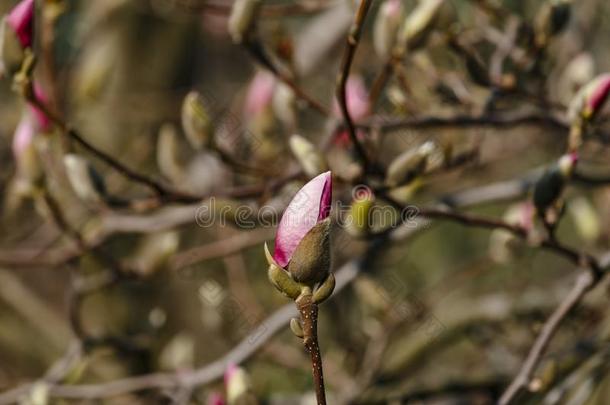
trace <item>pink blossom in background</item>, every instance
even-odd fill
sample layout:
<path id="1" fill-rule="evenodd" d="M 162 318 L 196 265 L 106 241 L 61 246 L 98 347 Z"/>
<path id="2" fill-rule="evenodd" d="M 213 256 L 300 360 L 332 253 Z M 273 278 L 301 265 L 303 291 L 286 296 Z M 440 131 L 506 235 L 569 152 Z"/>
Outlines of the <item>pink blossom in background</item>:
<path id="1" fill-rule="evenodd" d="M 17 160 L 27 148 L 31 143 L 33 138 L 36 131 L 34 123 L 30 114 L 24 114 L 21 119 L 15 131 L 12 144 L 12 149 L 14 157 Z"/>
<path id="2" fill-rule="evenodd" d="M 273 97 L 274 89 L 276 84 L 276 80 L 273 74 L 265 71 L 258 71 L 255 75 L 248 89 L 244 107 L 244 112 L 247 117 L 252 117 L 259 114 L 271 105 Z"/>
<path id="3" fill-rule="evenodd" d="M 332 198 L 332 177 L 330 171 L 321 174 L 314 178 L 301 188 L 289 204 L 280 221 L 277 232 L 275 242 L 275 248 L 273 257 L 278 265 L 285 268 L 290 261 L 297 247 L 305 235 L 319 222 L 329 217 Z"/>
<path id="4" fill-rule="evenodd" d="M 23 48 L 27 48 L 32 46 L 34 21 L 35 4 L 34 0 L 23 0 L 13 8 L 6 17 L 8 25 L 15 31 Z"/>
<path id="5" fill-rule="evenodd" d="M 602 75 L 596 80 L 598 83 L 592 93 L 588 101 L 587 106 L 592 113 L 596 113 L 600 109 L 602 105 L 606 100 L 610 92 L 610 72 Z"/>
<path id="6" fill-rule="evenodd" d="M 355 121 L 359 121 L 369 116 L 370 115 L 369 94 L 362 77 L 358 75 L 351 75 L 346 82 L 346 99 L 347 107 L 351 117 Z M 338 102 L 336 99 L 333 106 L 333 113 L 340 118 L 342 116 L 340 107 Z"/>
<path id="7" fill-rule="evenodd" d="M 388 0 L 384 5 L 386 6 L 381 9 L 389 16 L 398 16 L 401 12 L 401 0 Z"/>
<path id="8" fill-rule="evenodd" d="M 39 130 L 44 131 L 48 131 L 52 125 L 50 120 L 44 112 L 34 105 L 30 104 L 30 108 L 34 117 Z M 39 84 L 35 82 L 33 87 L 35 96 L 38 100 L 44 104 L 48 103 L 48 98 L 43 88 Z"/>

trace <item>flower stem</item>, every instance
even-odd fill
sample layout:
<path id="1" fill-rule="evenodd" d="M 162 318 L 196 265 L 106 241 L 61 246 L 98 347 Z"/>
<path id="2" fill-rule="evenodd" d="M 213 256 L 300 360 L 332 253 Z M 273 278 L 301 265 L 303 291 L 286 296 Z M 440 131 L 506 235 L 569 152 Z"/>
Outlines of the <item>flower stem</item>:
<path id="1" fill-rule="evenodd" d="M 309 352 L 312 364 L 312 371 L 317 401 L 317 405 L 326 405 L 326 401 L 323 374 L 322 360 L 319 347 L 317 335 L 317 328 L 318 308 L 317 304 L 313 303 L 311 293 L 302 295 L 295 301 L 300 314 L 303 330 L 303 342 L 306 349 Z"/>

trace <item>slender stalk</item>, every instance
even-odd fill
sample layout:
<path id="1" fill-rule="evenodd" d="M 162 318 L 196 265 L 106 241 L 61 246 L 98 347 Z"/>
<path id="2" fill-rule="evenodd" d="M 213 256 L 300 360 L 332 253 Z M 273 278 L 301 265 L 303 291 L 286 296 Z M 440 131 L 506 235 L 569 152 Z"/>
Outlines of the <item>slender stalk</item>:
<path id="1" fill-rule="evenodd" d="M 345 50 L 343 56 L 337 82 L 336 96 L 351 140 L 358 156 L 362 163 L 365 173 L 369 164 L 365 150 L 357 138 L 357 133 L 355 125 L 348 109 L 346 86 L 350 71 L 360 39 L 365 19 L 372 2 L 371 0 L 362 0 L 359 7 L 348 36 Z"/>
<path id="2" fill-rule="evenodd" d="M 325 389 L 324 385 L 322 359 L 320 353 L 317 335 L 318 305 L 312 302 L 312 294 L 302 294 L 296 301 L 296 305 L 301 317 L 303 332 L 303 343 L 305 348 L 309 352 L 312 364 L 312 372 L 317 401 L 317 405 L 326 405 Z"/>
<path id="3" fill-rule="evenodd" d="M 546 321 L 519 372 L 498 401 L 498 405 L 507 405 L 511 403 L 523 389 L 527 387 L 536 368 L 555 334 L 564 320 L 581 301 L 586 293 L 595 286 L 599 279 L 590 270 L 579 275 L 572 289 L 565 297 L 558 307 Z"/>

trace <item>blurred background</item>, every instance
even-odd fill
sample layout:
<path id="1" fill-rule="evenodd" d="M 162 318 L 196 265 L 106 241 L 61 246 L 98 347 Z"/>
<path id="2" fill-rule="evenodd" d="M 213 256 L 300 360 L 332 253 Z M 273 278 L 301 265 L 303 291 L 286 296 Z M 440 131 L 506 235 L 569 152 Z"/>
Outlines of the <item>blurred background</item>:
<path id="1" fill-rule="evenodd" d="M 261 403 L 286 404 L 314 403 L 309 357 L 288 327 L 293 304 L 274 289 L 267 279 L 263 243 L 273 241 L 278 217 L 297 190 L 312 176 L 288 141 L 297 132 L 317 147 L 324 159 L 334 176 L 333 268 L 341 281 L 333 298 L 320 307 L 319 333 L 329 403 L 493 404 L 518 370 L 543 323 L 571 287 L 576 265 L 563 257 L 503 232 L 420 218 L 383 238 L 352 230 L 339 220 L 353 202 L 354 187 L 362 183 L 389 191 L 393 199 L 419 210 L 442 203 L 477 214 L 512 222 L 524 214 L 532 182 L 564 153 L 570 126 L 566 109 L 581 87 L 609 68 L 610 4 L 600 0 L 574 1 L 565 27 L 536 46 L 544 1 L 442 0 L 424 37 L 409 46 L 383 87 L 378 79 L 389 59 L 383 40 L 384 26 L 392 38 L 417 6 L 417 1 L 372 1 L 348 82 L 349 110 L 360 125 L 357 133 L 370 157 L 384 170 L 398 156 L 431 140 L 442 149 L 443 164 L 388 187 L 381 174 L 362 171 L 334 97 L 345 39 L 357 9 L 351 0 L 264 1 L 256 22 L 256 41 L 285 77 L 271 73 L 254 46 L 235 44 L 227 30 L 232 0 L 48 0 L 36 2 L 34 79 L 45 90 L 45 102 L 56 118 L 113 159 L 189 198 L 165 198 L 121 174 L 54 124 L 34 135 L 35 156 L 15 154 L 14 137 L 19 123 L 31 110 L 6 75 L 0 82 L 0 378 L 0 403 L 208 403 L 215 392 L 227 400 L 222 375 L 229 363 L 239 363 L 249 374 L 249 392 Z M 567 317 L 519 404 L 610 404 L 610 321 L 605 280 Z M 557 239 L 579 251 L 601 256 L 609 250 L 610 189 L 602 182 L 575 182 L 567 188 Z M 610 174 L 606 116 L 601 116 L 580 149 L 580 166 L 597 175 Z M 185 127 L 185 96 L 195 89 L 210 122 L 205 146 L 195 146 Z M 83 159 L 106 185 L 102 198 L 79 192 L 64 156 L 69 152 Z M 163 372 L 145 389 L 94 390 L 96 384 Z M 185 390 L 167 376 L 191 375 L 202 369 L 200 384 Z M 391 228 L 395 217 L 374 220 L 373 229 Z M 6 14 L 17 2 L 1 0 L 0 13 Z M 293 82 L 318 108 L 284 84 Z M 398 11 L 388 18 L 385 3 L 398 4 Z M 381 195 L 374 206 L 391 206 Z"/>

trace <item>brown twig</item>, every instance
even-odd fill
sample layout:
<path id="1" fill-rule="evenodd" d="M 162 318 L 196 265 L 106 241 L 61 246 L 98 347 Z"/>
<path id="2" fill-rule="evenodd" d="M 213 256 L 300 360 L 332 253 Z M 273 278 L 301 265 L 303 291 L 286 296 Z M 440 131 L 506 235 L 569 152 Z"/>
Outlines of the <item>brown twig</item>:
<path id="1" fill-rule="evenodd" d="M 350 70 L 353 62 L 360 39 L 365 19 L 372 2 L 371 0 L 362 0 L 357 11 L 354 21 L 350 29 L 337 80 L 336 96 L 350 137 L 359 158 L 363 166 L 364 173 L 366 172 L 369 164 L 366 152 L 357 137 L 356 127 L 351 116 L 348 106 L 346 85 L 350 74 Z"/>
<path id="2" fill-rule="evenodd" d="M 326 405 L 326 401 L 324 384 L 322 360 L 319 348 L 317 333 L 318 305 L 312 302 L 312 294 L 302 294 L 296 301 L 296 305 L 301 317 L 303 332 L 303 344 L 310 356 L 312 365 L 312 372 L 314 383 L 314 387 L 318 405 Z"/>
<path id="3" fill-rule="evenodd" d="M 578 276 L 572 289 L 565 297 L 557 308 L 546 321 L 519 372 L 507 389 L 503 393 L 498 402 L 499 405 L 507 405 L 512 402 L 523 389 L 527 387 L 533 374 L 545 351 L 561 324 L 569 314 L 581 301 L 585 294 L 597 284 L 598 279 L 593 272 L 587 271 Z"/>
<path id="4" fill-rule="evenodd" d="M 299 86 L 291 75 L 285 71 L 284 67 L 279 67 L 275 64 L 262 43 L 257 38 L 253 37 L 243 43 L 245 50 L 249 53 L 252 58 L 276 77 L 280 81 L 289 87 L 297 97 L 304 101 L 307 105 L 309 107 L 323 116 L 329 116 L 330 114 L 329 110 L 323 105 L 312 97 Z"/>

